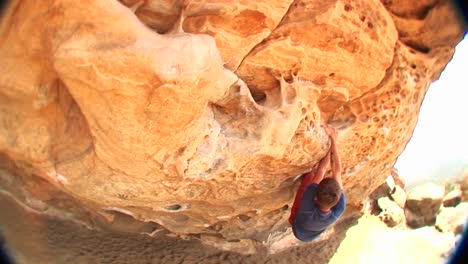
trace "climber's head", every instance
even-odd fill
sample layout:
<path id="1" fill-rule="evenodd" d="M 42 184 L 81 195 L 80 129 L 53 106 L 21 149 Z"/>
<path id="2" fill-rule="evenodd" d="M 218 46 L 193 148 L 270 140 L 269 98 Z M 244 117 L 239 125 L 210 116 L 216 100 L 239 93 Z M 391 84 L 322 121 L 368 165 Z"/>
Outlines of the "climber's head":
<path id="1" fill-rule="evenodd" d="M 329 209 L 337 204 L 340 198 L 342 192 L 340 187 L 337 181 L 333 178 L 324 178 L 320 183 L 317 189 L 316 194 L 315 201 L 319 208 L 323 210 L 325 210 Z"/>

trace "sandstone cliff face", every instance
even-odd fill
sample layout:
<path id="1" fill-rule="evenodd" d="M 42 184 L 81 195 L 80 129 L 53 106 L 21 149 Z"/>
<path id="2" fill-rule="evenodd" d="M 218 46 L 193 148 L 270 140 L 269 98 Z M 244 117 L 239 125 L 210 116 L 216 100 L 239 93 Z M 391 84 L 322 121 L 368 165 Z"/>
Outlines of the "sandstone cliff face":
<path id="1" fill-rule="evenodd" d="M 194 238 L 225 249 L 255 248 L 286 223 L 296 186 L 295 177 L 310 170 L 327 150 L 330 142 L 319 124 L 330 123 L 341 130 L 339 141 L 344 169 L 343 181 L 350 208 L 358 208 L 362 200 L 389 175 L 395 161 L 411 136 L 426 89 L 436 79 L 451 57 L 455 46 L 462 39 L 463 29 L 448 1 L 310 1 L 306 0 L 248 1 L 201 0 L 184 1 L 154 0 L 139 1 L 123 0 L 44 1 L 17 0 L 10 3 L 0 23 L 0 158 L 2 169 L 15 173 L 2 175 L 0 189 L 38 211 L 74 220 L 93 228 L 111 225 L 123 217 L 147 225 L 144 231 L 132 230 L 153 236 L 172 235 Z"/>

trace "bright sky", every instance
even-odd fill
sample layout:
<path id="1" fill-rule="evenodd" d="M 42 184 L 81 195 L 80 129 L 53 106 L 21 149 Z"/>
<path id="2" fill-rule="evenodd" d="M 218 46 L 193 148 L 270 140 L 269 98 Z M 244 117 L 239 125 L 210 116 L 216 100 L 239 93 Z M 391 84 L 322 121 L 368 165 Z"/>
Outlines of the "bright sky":
<path id="1" fill-rule="evenodd" d="M 431 85 L 426 95 L 420 110 L 419 119 L 412 138 L 398 159 L 395 166 L 398 170 L 400 176 L 406 180 L 408 188 L 418 182 L 425 181 L 431 179 L 435 181 L 448 178 L 461 176 L 464 170 L 468 168 L 468 38 L 466 37 L 456 48 L 455 55 L 446 67 L 439 79 Z"/>

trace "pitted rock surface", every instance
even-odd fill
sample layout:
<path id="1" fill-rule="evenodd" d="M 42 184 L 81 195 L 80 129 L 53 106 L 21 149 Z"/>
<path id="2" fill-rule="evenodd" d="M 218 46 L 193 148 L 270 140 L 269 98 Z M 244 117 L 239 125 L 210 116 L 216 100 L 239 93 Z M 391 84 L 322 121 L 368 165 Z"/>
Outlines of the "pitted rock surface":
<path id="1" fill-rule="evenodd" d="M 367 195 L 384 181 L 411 136 L 417 120 L 419 108 L 429 84 L 437 78 L 453 54 L 455 46 L 463 37 L 463 29 L 448 1 L 426 1 L 416 4 L 411 1 L 312 1 L 308 0 L 242 1 L 206 0 L 179 1 L 157 0 L 136 1 L 96 0 L 16 0 L 9 3 L 0 22 L 0 162 L 2 170 L 11 171 L 0 178 L 0 189 L 36 211 L 68 219 L 96 229 L 103 226 L 120 230 L 127 220 L 140 222 L 141 226 L 127 231 L 156 237 L 163 236 L 198 239 L 204 243 L 224 249 L 251 253 L 266 245 L 271 233 L 283 230 L 297 185 L 296 177 L 310 170 L 326 153 L 330 144 L 321 124 L 331 124 L 340 130 L 339 144 L 343 162 L 343 181 L 350 208 L 358 208 Z"/>

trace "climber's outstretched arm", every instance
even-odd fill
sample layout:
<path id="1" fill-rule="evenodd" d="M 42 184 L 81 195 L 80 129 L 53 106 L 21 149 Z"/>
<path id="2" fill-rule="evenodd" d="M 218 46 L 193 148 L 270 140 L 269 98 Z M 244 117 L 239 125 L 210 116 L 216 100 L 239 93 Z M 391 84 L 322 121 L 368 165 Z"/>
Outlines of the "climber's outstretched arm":
<path id="1" fill-rule="evenodd" d="M 342 169 L 340 168 L 342 167 L 341 160 L 337 144 L 337 139 L 338 135 L 335 129 L 330 127 L 326 127 L 326 131 L 329 136 L 330 136 L 331 144 L 330 150 L 331 154 L 332 168 L 332 177 L 337 181 L 341 188 L 343 188 L 343 186 L 341 178 Z"/>
<path id="2" fill-rule="evenodd" d="M 331 154 L 329 150 L 326 155 L 321 160 L 318 167 L 317 168 L 314 179 L 311 183 L 315 183 L 319 184 L 322 180 L 329 166 L 330 162 L 330 156 Z"/>

